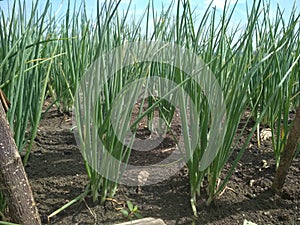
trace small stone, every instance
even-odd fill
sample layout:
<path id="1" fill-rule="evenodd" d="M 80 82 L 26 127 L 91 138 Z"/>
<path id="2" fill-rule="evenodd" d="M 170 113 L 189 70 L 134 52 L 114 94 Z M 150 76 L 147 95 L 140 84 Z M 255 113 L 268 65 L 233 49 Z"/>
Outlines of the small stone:
<path id="1" fill-rule="evenodd" d="M 262 160 L 262 167 L 265 168 L 269 168 L 269 166 L 266 160 Z"/>

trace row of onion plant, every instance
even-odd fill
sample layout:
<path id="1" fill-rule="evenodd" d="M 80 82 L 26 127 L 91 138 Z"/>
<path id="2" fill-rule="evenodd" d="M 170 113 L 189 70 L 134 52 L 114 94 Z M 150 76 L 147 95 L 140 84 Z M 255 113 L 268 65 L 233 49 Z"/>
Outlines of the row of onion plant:
<path id="1" fill-rule="evenodd" d="M 254 1 L 247 13 L 247 24 L 243 27 L 229 27 L 236 6 L 230 7 L 225 5 L 221 19 L 218 19 L 216 9 L 207 9 L 198 27 L 195 29 L 194 15 L 188 0 L 171 5 L 161 12 L 160 16 L 150 13 L 150 4 L 146 10 L 146 35 L 143 36 L 144 40 L 161 41 L 178 44 L 186 48 L 191 49 L 199 55 L 214 73 L 221 86 L 226 103 L 227 127 L 222 144 L 214 160 L 208 168 L 202 168 L 199 164 L 205 153 L 208 143 L 212 141 L 214 137 L 209 137 L 209 129 L 211 122 L 209 106 L 201 92 L 189 92 L 197 107 L 202 109 L 193 113 L 197 115 L 188 116 L 186 110 L 182 110 L 188 105 L 185 99 L 181 99 L 180 109 L 183 122 L 189 119 L 202 118 L 198 128 L 193 132 L 199 132 L 200 140 L 196 147 L 196 152 L 189 148 L 191 139 L 188 135 L 184 136 L 185 147 L 188 163 L 192 197 L 191 202 L 195 213 L 196 195 L 200 193 L 204 180 L 207 179 L 208 204 L 224 189 L 239 160 L 243 154 L 254 132 L 261 120 L 265 119 L 266 112 L 271 112 L 279 104 L 292 104 L 290 99 L 297 100 L 298 86 L 295 68 L 298 64 L 297 50 L 293 45 L 299 38 L 297 30 L 299 19 L 294 10 L 289 19 L 289 25 L 285 26 L 280 10 L 278 9 L 277 18 L 273 24 L 269 17 L 270 9 L 268 5 L 262 1 Z M 234 150 L 238 140 L 235 136 L 239 127 L 240 121 L 247 108 L 250 114 L 256 121 L 243 146 L 225 178 L 222 182 L 220 176 L 223 169 Z M 197 85 L 186 81 L 186 77 L 181 72 L 162 63 L 153 63 L 149 66 L 150 74 L 158 74 L 180 85 L 188 91 L 192 87 L 197 90 Z M 147 113 L 148 121 L 152 121 L 155 106 L 159 106 L 161 118 L 169 125 L 174 114 L 174 107 L 164 99 L 157 100 L 154 96 L 150 96 Z M 139 70 L 139 76 L 131 74 L 127 77 L 122 73 L 117 74 L 122 81 L 113 80 L 107 86 L 108 91 L 118 83 L 117 90 L 122 90 L 122 85 L 132 81 L 132 75 L 136 78 L 149 76 L 149 70 Z M 114 153 L 120 156 L 119 160 L 124 159 L 124 151 L 120 146 L 116 147 L 112 143 L 116 142 L 115 137 L 112 132 L 113 139 L 107 139 L 108 135 L 104 134 L 107 145 L 114 151 L 121 151 Z M 108 38 L 104 41 L 107 46 L 116 47 L 112 40 L 121 38 L 114 32 L 115 26 L 106 32 Z M 107 101 L 113 102 L 119 92 L 114 90 L 105 92 L 110 95 L 102 97 Z M 281 56 L 288 54 L 292 56 L 284 64 L 278 63 L 279 52 Z M 110 117 L 109 109 L 112 105 L 107 103 L 101 109 L 108 112 L 100 115 Z M 289 99 L 279 97 L 285 88 L 290 90 Z M 183 133 L 188 134 L 188 125 L 196 121 L 190 121 L 190 123 L 183 123 Z M 260 93 L 261 89 L 269 90 L 262 100 L 261 95 L 251 96 Z M 245 123 L 240 132 L 240 136 L 245 135 L 244 130 L 249 124 Z M 286 116 L 291 108 L 283 105 L 280 108 L 285 110 Z M 155 27 L 153 33 L 148 34 L 150 23 Z M 279 111 L 277 114 L 271 114 L 277 118 L 281 117 L 283 111 Z M 99 126 L 104 128 L 103 123 L 109 120 L 102 118 Z M 171 13 L 175 6 L 176 16 L 173 19 Z M 261 44 L 262 36 L 268 39 Z M 89 119 L 88 123 L 81 125 L 87 130 Z M 108 50 L 101 45 L 101 51 Z M 133 42 L 139 39 L 134 39 L 126 39 Z M 269 124 L 274 124 L 274 120 L 270 120 Z M 278 159 L 278 154 L 275 147 L 275 154 Z M 272 135 L 278 139 L 280 135 Z M 288 134 L 287 128 L 284 134 Z M 157 89 L 163 88 L 158 85 Z M 109 37 L 114 37 L 109 41 Z M 126 112 L 131 110 L 126 108 Z"/>

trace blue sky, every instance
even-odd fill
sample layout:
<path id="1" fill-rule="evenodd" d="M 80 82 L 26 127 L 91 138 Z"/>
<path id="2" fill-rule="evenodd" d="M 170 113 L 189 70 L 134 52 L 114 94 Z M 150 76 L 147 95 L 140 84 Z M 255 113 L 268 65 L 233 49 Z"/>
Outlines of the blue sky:
<path id="1" fill-rule="evenodd" d="M 295 1 L 299 13 L 300 5 L 300 0 L 266 0 L 270 2 L 271 12 L 270 17 L 275 16 L 276 8 L 278 4 L 283 11 L 284 9 L 284 17 L 288 18 L 292 8 Z M 229 1 L 233 5 L 236 1 L 238 2 L 237 6 L 232 23 L 236 24 L 231 24 L 233 27 L 240 22 L 242 23 L 246 21 L 246 0 L 233 0 Z M 143 13 L 148 1 L 132 0 L 130 11 L 130 18 L 135 17 L 138 19 Z M 190 0 L 191 5 L 194 10 L 197 17 L 199 21 L 203 14 L 211 1 L 212 0 Z M 68 0 L 51 0 L 53 10 L 59 14 L 57 15 L 63 15 L 67 7 Z M 85 0 L 86 4 L 87 10 L 88 15 L 95 17 L 96 13 L 96 0 Z M 169 0 L 153 0 L 155 10 L 159 13 L 161 10 L 163 4 L 166 7 L 173 1 Z M 226 0 L 213 0 L 212 6 L 216 6 L 217 12 L 221 14 Z M 10 6 L 14 0 L 4 0 L 0 2 L 0 8 L 5 12 L 9 11 Z M 130 0 L 122 0 L 119 9 L 120 13 L 128 7 Z M 84 0 L 71 0 L 71 4 L 75 3 L 79 6 Z M 25 0 L 29 11 L 31 4 L 32 0 Z M 42 8 L 46 0 L 39 0 L 40 4 L 40 8 Z M 249 5 L 252 5 L 252 0 L 248 0 Z M 105 0 L 98 0 L 103 2 Z M 174 1 L 177 2 L 177 0 Z"/>

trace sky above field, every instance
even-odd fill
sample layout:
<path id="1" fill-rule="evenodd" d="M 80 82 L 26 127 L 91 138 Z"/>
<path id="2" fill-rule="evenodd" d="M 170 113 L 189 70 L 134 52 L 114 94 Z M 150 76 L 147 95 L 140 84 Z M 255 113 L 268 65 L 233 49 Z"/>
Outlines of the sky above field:
<path id="1" fill-rule="evenodd" d="M 270 3 L 270 19 L 275 16 L 277 5 L 284 12 L 283 16 L 287 20 L 291 12 L 294 3 L 296 4 L 297 10 L 299 13 L 300 5 L 300 0 L 263 0 Z M 233 17 L 231 26 L 234 27 L 241 22 L 241 24 L 246 23 L 247 14 L 246 10 L 247 0 L 229 0 L 228 2 L 231 7 L 237 2 L 237 5 Z M 211 0 L 190 0 L 191 7 L 194 9 L 195 23 L 199 22 L 201 19 L 201 17 L 211 2 Z M 136 19 L 140 18 L 143 14 L 147 5 L 147 1 L 136 0 L 132 0 L 131 5 L 129 12 L 129 20 L 135 17 Z M 59 16 L 63 16 L 68 4 L 68 0 L 51 0 L 52 7 L 52 11 L 56 13 Z M 172 0 L 153 0 L 154 10 L 159 14 L 163 6 L 165 10 L 169 6 Z M 94 19 L 96 15 L 96 0 L 85 0 L 87 13 L 89 15 Z M 211 7 L 216 7 L 218 15 L 221 15 L 225 4 L 225 0 L 213 0 Z M 6 13 L 10 11 L 13 0 L 2 0 L 0 3 L 0 8 Z M 121 0 L 119 11 L 121 15 L 127 8 L 130 2 L 130 0 Z M 84 0 L 75 1 L 75 0 L 71 1 L 71 5 L 76 3 L 77 9 Z M 30 11 L 31 5 L 32 0 L 26 0 L 27 11 Z M 40 9 L 42 9 L 45 3 L 45 0 L 39 0 Z M 253 0 L 248 0 L 248 6 L 251 6 Z M 174 14 L 176 9 L 177 0 L 175 0 Z M 104 0 L 99 0 L 100 2 L 104 2 Z M 149 26 L 151 27 L 151 23 Z"/>

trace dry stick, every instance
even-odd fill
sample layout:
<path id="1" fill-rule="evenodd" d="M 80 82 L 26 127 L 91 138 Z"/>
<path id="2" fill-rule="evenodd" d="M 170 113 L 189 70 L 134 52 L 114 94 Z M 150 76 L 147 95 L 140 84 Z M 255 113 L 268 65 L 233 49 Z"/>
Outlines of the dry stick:
<path id="1" fill-rule="evenodd" d="M 6 200 L 9 211 L 9 215 L 14 223 L 18 223 L 24 225 L 40 225 L 41 221 L 38 212 L 33 196 L 23 165 L 10 129 L 6 117 L 6 115 L 2 105 L 0 101 L 0 188 Z"/>
<path id="2" fill-rule="evenodd" d="M 287 144 L 281 156 L 279 165 L 276 172 L 273 184 L 273 189 L 274 189 L 276 193 L 280 193 L 284 185 L 287 173 L 291 165 L 295 152 L 300 141 L 300 104 L 297 108 L 296 112 L 296 116 L 291 127 L 287 141 Z"/>
<path id="3" fill-rule="evenodd" d="M 5 112 L 7 113 L 8 110 L 10 106 L 10 103 L 7 98 L 3 91 L 0 89 L 0 99 Z"/>

